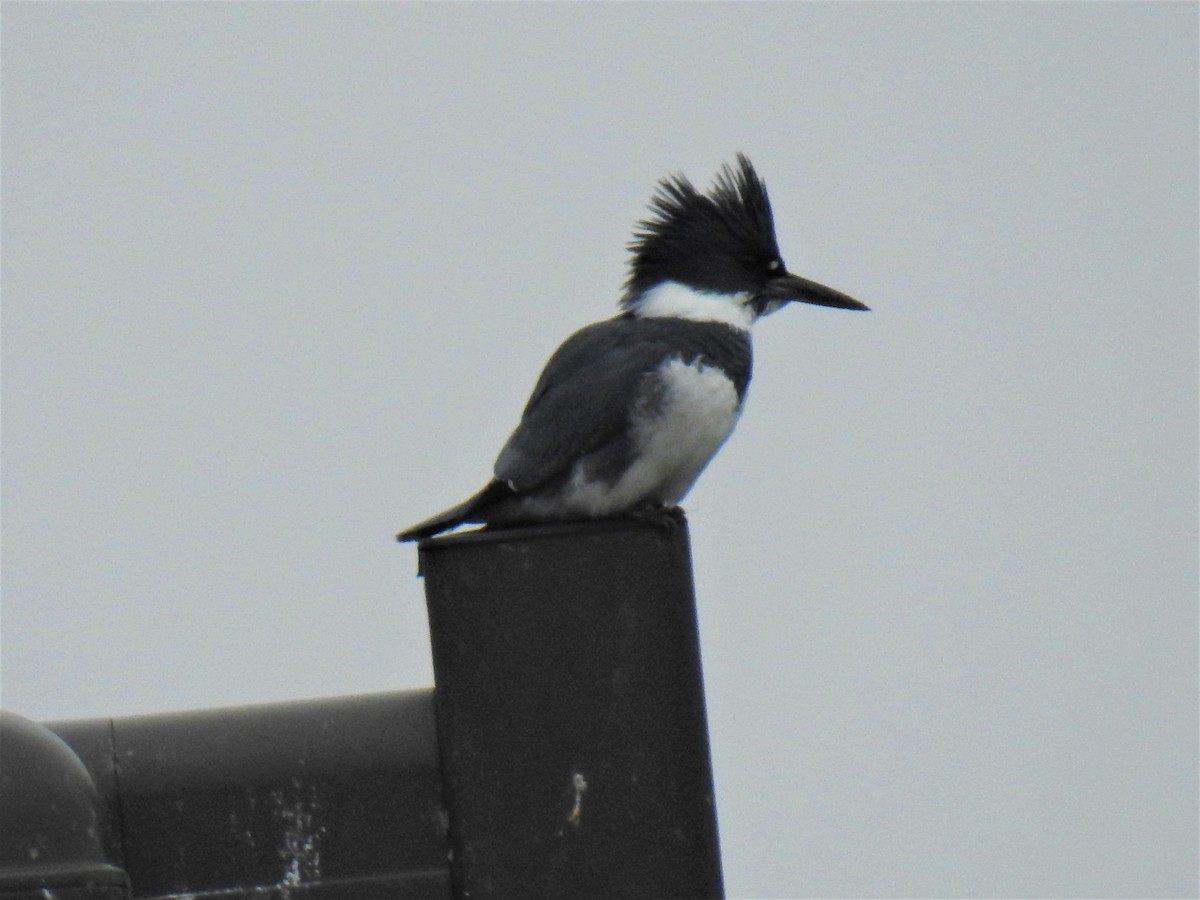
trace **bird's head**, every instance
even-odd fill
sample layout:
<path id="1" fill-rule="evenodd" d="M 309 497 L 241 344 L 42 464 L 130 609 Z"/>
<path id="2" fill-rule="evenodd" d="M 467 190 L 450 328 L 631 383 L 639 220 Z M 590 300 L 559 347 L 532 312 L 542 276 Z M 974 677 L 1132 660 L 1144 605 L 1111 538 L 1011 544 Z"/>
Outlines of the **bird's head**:
<path id="1" fill-rule="evenodd" d="M 745 329 L 756 319 L 791 301 L 864 311 L 868 307 L 840 292 L 788 272 L 777 245 L 771 208 L 765 185 L 745 156 L 739 153 L 736 167 L 724 165 L 708 193 L 700 193 L 684 176 L 676 175 L 663 179 L 651 201 L 651 217 L 640 222 L 629 246 L 632 257 L 621 306 L 638 316 L 676 316 L 723 321 Z"/>

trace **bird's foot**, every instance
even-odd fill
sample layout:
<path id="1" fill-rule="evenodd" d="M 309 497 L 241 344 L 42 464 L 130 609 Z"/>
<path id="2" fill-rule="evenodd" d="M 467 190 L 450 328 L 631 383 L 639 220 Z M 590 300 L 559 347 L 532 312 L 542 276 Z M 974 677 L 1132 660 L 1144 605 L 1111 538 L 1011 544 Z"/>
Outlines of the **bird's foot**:
<path id="1" fill-rule="evenodd" d="M 646 502 L 629 510 L 627 514 L 630 518 L 652 525 L 662 531 L 667 535 L 674 535 L 686 522 L 685 513 L 681 507 L 674 505 L 666 505 L 655 502 Z"/>

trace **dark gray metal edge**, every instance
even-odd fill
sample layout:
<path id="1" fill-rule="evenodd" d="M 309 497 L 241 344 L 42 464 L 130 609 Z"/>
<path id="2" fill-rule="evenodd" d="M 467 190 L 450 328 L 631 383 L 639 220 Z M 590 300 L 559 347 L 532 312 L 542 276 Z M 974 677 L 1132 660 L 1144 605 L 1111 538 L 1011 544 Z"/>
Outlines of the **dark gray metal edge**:
<path id="1" fill-rule="evenodd" d="M 632 517 L 615 517 L 514 526 L 496 527 L 484 526 L 467 531 L 455 532 L 424 538 L 417 543 L 417 550 L 425 552 L 472 544 L 508 543 L 519 541 L 563 538 L 584 535 L 639 531 L 668 536 L 659 525 Z M 677 529 L 687 531 L 686 516 L 680 512 Z"/>

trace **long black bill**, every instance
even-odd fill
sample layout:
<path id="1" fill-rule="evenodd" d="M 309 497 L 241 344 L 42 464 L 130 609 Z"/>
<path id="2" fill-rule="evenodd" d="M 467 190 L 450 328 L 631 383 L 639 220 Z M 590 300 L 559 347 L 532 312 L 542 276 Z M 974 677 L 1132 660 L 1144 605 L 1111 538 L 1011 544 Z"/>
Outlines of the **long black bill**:
<path id="1" fill-rule="evenodd" d="M 793 301 L 844 309 L 866 311 L 870 308 L 843 293 L 818 283 L 790 273 L 771 279 L 759 296 L 763 299 L 782 302 Z"/>

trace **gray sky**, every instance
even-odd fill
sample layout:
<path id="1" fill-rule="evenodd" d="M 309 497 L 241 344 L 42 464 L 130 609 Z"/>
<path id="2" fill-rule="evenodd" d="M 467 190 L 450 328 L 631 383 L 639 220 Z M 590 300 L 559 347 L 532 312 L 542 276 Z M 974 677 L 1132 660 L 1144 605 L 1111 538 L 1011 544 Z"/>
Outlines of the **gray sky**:
<path id="1" fill-rule="evenodd" d="M 3 7 L 3 706 L 34 718 L 114 715 L 426 686 L 432 679 L 416 553 L 391 535 L 481 486 L 546 357 L 569 331 L 614 312 L 631 229 L 661 175 L 680 170 L 706 186 L 720 163 L 745 150 L 768 182 L 789 267 L 868 302 L 871 314 L 791 307 L 757 326 L 755 380 L 740 428 L 688 498 L 725 866 L 730 896 L 1196 896 L 1197 882 L 1197 12 L 1196 4 L 442 5 L 8 4 Z"/>

